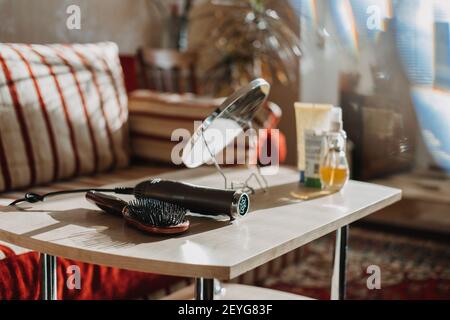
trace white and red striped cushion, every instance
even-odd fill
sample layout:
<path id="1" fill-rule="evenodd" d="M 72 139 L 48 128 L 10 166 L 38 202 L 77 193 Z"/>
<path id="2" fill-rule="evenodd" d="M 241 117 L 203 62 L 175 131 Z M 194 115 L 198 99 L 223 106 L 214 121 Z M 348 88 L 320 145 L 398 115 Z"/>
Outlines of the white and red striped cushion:
<path id="1" fill-rule="evenodd" d="M 99 44 L 47 45 L 0 44 L 0 191 L 39 184 L 64 178 L 93 173 L 127 165 L 128 161 L 127 98 L 123 82 L 123 75 L 118 56 L 118 47 L 113 43 L 97 43 Z"/>

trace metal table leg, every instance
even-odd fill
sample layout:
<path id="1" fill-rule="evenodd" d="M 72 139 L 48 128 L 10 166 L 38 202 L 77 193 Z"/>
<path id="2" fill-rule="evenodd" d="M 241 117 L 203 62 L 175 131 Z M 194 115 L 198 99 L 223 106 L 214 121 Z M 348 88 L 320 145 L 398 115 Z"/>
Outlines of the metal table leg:
<path id="1" fill-rule="evenodd" d="M 346 272 L 347 253 L 349 226 L 347 225 L 342 227 L 336 231 L 336 238 L 334 254 L 333 269 L 332 279 L 331 286 L 331 300 L 341 300 L 345 299 Z"/>
<path id="2" fill-rule="evenodd" d="M 196 295 L 196 300 L 213 300 L 214 298 L 214 279 L 201 278 L 197 278 L 196 281 L 195 293 Z"/>
<path id="3" fill-rule="evenodd" d="M 41 276 L 41 300 L 57 300 L 57 261 L 56 257 L 43 253 L 40 254 Z"/>

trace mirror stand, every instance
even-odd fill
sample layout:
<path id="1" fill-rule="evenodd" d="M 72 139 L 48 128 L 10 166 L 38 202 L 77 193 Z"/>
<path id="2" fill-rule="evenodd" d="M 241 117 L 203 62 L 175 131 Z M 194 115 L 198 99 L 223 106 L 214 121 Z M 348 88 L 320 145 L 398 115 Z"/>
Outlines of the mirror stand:
<path id="1" fill-rule="evenodd" d="M 242 182 L 233 181 L 229 181 L 224 171 L 220 166 L 216 159 L 215 155 L 210 148 L 206 139 L 204 135 L 204 129 L 202 129 L 201 132 L 202 139 L 207 150 L 216 169 L 223 178 L 224 182 L 225 189 L 230 189 L 235 190 L 240 189 L 248 193 L 255 194 L 256 191 L 250 184 L 252 180 L 256 180 L 260 188 L 263 192 L 267 192 L 268 188 L 268 183 L 267 181 L 261 172 L 261 168 L 257 162 L 253 165 L 248 163 L 247 167 L 252 171 L 248 177 Z M 257 137 L 252 133 L 254 133 L 253 127 L 251 122 L 248 122 L 249 129 L 251 129 L 252 135 L 249 140 L 251 149 L 256 149 L 257 147 L 256 141 Z"/>

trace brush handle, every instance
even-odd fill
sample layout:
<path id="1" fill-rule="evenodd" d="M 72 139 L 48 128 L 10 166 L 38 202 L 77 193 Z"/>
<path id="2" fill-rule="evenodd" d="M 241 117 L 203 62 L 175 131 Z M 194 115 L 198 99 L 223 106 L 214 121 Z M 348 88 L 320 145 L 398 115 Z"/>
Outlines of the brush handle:
<path id="1" fill-rule="evenodd" d="M 250 202 L 247 194 L 243 192 L 239 191 L 211 188 L 198 186 L 182 182 L 169 180 L 155 179 L 151 179 L 137 184 L 134 191 L 136 198 L 148 197 L 171 203 L 176 204 L 188 209 L 192 212 L 207 215 L 229 215 L 232 219 L 246 215 L 248 211 Z"/>
<path id="2" fill-rule="evenodd" d="M 116 197 L 93 191 L 88 191 L 85 196 L 88 201 L 96 205 L 101 209 L 110 214 L 118 216 L 122 216 L 123 209 L 127 206 L 127 202 L 123 200 Z"/>

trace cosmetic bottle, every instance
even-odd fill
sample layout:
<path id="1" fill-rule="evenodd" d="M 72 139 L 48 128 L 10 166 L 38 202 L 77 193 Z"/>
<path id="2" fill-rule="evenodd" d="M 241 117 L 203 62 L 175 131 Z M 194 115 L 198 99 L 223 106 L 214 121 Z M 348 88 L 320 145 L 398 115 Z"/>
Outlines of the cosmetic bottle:
<path id="1" fill-rule="evenodd" d="M 345 184 L 348 180 L 349 176 L 349 168 L 345 150 L 346 148 L 346 134 L 342 127 L 342 109 L 336 106 L 332 111 L 330 129 L 326 136 L 322 150 L 320 165 L 320 180 L 322 189 L 333 191 L 339 191 Z"/>
<path id="2" fill-rule="evenodd" d="M 297 167 L 300 173 L 300 183 L 304 183 L 308 187 L 320 188 L 319 166 L 320 162 L 320 157 L 322 142 L 325 133 L 329 131 L 331 112 L 333 105 L 329 104 L 303 103 L 297 102 L 294 105 L 295 111 L 297 138 L 297 150 L 298 154 L 297 159 Z"/>

